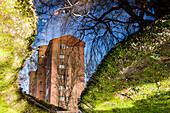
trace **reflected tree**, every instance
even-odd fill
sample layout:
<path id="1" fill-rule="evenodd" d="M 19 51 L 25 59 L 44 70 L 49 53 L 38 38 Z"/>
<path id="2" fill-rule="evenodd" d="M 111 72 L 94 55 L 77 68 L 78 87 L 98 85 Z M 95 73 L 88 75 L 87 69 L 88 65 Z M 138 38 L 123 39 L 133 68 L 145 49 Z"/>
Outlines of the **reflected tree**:
<path id="1" fill-rule="evenodd" d="M 84 41 L 85 41 L 87 46 L 85 52 L 85 60 L 86 74 L 89 75 L 93 72 L 95 68 L 100 62 L 103 57 L 114 45 L 120 41 L 125 37 L 135 32 L 140 29 L 142 29 L 156 19 L 161 17 L 166 14 L 168 14 L 168 0 L 110 0 L 54 0 L 35 0 L 35 5 L 37 10 L 37 14 L 40 16 L 45 14 L 48 18 L 48 20 L 52 19 L 51 20 L 60 22 L 61 26 L 60 30 L 64 35 L 67 31 L 71 31 L 75 36 Z M 47 27 L 50 21 L 46 21 L 46 25 Z"/>

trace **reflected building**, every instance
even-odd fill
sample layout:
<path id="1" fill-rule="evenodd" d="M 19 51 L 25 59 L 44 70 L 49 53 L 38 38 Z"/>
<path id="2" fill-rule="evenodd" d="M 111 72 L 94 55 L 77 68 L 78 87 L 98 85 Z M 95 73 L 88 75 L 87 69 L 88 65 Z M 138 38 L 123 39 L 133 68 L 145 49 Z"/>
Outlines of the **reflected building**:
<path id="1" fill-rule="evenodd" d="M 85 81 L 84 60 L 84 51 L 85 43 L 75 37 L 70 35 L 60 37 L 50 40 L 49 45 L 39 46 L 38 55 L 38 64 L 37 71 L 31 72 L 28 74 L 30 75 L 29 94 L 34 96 L 37 98 L 45 101 L 60 107 L 62 107 L 72 111 L 78 110 L 78 105 L 77 107 L 78 100 L 85 86 Z"/>
<path id="2" fill-rule="evenodd" d="M 36 76 L 35 78 L 36 74 L 36 71 L 30 71 L 29 74 L 29 94 L 35 96 L 36 92 L 35 93 L 36 89 L 35 90 L 36 86 L 35 88 L 36 84 Z"/>

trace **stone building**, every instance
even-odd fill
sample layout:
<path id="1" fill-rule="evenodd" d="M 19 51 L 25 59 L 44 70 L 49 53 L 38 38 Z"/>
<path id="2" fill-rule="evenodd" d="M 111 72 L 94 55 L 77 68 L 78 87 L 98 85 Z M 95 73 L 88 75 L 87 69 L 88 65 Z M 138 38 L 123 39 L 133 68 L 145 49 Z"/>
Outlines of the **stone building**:
<path id="1" fill-rule="evenodd" d="M 85 43 L 75 37 L 70 35 L 66 35 L 66 36 L 59 37 L 51 40 L 48 46 L 47 45 L 43 46 L 39 46 L 38 61 L 38 67 L 36 73 L 34 77 L 35 83 L 34 89 L 36 89 L 37 90 L 33 92 L 37 92 L 33 96 L 37 97 L 37 98 L 45 101 L 60 107 L 66 108 L 71 111 L 79 110 L 78 109 L 78 105 L 77 107 L 78 100 L 85 85 L 85 81 L 84 62 L 84 51 Z M 32 72 L 31 71 L 30 74 L 30 79 L 34 78 L 31 76 Z M 33 94 L 32 90 L 30 90 L 29 94 Z M 30 86 L 31 88 L 31 83 Z"/>

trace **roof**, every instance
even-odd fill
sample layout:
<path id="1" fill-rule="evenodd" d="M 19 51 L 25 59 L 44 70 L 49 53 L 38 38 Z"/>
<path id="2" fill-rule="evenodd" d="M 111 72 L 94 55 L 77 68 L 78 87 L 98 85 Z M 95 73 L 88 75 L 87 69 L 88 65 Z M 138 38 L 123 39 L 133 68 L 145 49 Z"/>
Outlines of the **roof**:
<path id="1" fill-rule="evenodd" d="M 56 41 L 56 43 L 60 41 L 62 41 L 62 43 L 67 43 L 69 45 L 80 46 L 84 46 L 85 48 L 85 43 L 81 40 L 69 34 L 69 35 L 62 36 L 57 38 L 55 38 L 51 40 L 50 39 L 50 43 L 55 43 Z"/>
<path id="2" fill-rule="evenodd" d="M 49 46 L 47 45 L 40 45 L 42 46 L 38 46 L 38 50 L 41 48 L 45 48 L 45 49 Z"/>

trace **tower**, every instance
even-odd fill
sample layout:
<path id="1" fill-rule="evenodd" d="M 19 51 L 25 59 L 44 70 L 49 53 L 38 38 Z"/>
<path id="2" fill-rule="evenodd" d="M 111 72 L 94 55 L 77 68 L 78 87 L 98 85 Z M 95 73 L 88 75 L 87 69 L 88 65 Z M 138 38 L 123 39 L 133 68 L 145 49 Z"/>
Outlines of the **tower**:
<path id="1" fill-rule="evenodd" d="M 38 63 L 37 67 L 36 82 L 36 86 L 34 87 L 37 87 L 36 99 L 37 98 L 41 100 L 44 100 L 45 98 L 45 85 L 46 79 L 45 75 L 46 77 L 45 68 L 45 52 L 47 48 L 47 45 L 42 45 L 44 46 L 39 46 L 38 53 Z"/>
<path id="2" fill-rule="evenodd" d="M 46 54 L 46 101 L 57 106 L 58 106 L 70 109 L 70 110 L 74 110 L 78 109 L 77 105 L 79 96 L 84 88 L 85 84 L 84 69 L 84 51 L 85 43 L 77 38 L 70 35 L 66 35 L 58 38 L 52 39 L 49 44 L 45 54 Z"/>
<path id="3" fill-rule="evenodd" d="M 66 36 L 59 37 L 51 40 L 48 46 L 39 46 L 38 61 L 38 65 L 36 73 L 36 86 L 35 84 L 36 93 L 35 97 L 60 107 L 66 108 L 71 111 L 79 110 L 78 109 L 78 105 L 77 107 L 78 99 L 85 86 L 85 81 L 84 60 L 84 51 L 85 43 L 75 37 L 70 35 L 66 35 Z"/>
<path id="4" fill-rule="evenodd" d="M 35 96 L 36 92 L 35 93 L 36 90 L 35 83 L 36 85 L 35 81 L 36 77 L 35 79 L 36 75 L 36 71 L 30 71 L 29 74 L 29 94 L 33 96 Z"/>

